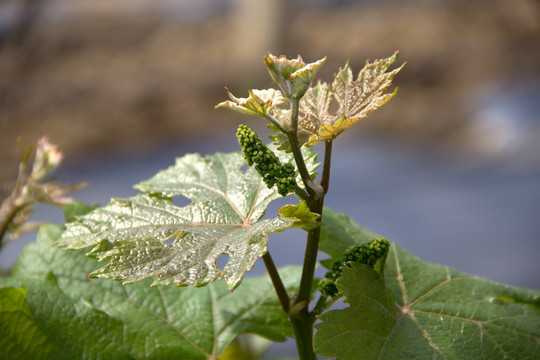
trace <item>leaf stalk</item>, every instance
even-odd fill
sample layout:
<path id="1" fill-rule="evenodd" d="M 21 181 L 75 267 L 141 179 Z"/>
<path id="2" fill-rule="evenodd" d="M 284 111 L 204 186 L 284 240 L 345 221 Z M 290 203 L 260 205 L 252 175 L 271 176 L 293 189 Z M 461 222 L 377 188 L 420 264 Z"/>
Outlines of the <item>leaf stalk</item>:
<path id="1" fill-rule="evenodd" d="M 290 143 L 292 152 L 299 172 L 305 187 L 310 197 L 314 197 L 316 193 L 314 189 L 315 187 L 305 163 L 300 147 L 297 134 L 298 126 L 299 99 L 294 98 L 290 100 L 291 108 L 291 125 L 290 129 L 286 133 L 286 134 Z"/>
<path id="2" fill-rule="evenodd" d="M 266 119 L 278 128 L 281 132 L 286 133 L 286 129 L 284 129 L 279 121 L 271 115 L 266 113 L 265 118 Z"/>
<path id="3" fill-rule="evenodd" d="M 283 283 L 272 258 L 268 250 L 263 256 L 263 260 L 276 292 L 282 308 L 285 313 L 289 314 L 290 304 L 290 299 Z"/>

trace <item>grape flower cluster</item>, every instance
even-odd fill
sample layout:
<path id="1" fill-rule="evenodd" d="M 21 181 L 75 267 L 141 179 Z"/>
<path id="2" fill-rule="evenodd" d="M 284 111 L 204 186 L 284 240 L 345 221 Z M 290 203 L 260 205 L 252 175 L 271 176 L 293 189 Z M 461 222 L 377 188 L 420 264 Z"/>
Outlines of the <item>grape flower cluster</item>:
<path id="1" fill-rule="evenodd" d="M 322 294 L 333 297 L 337 295 L 339 292 L 334 282 L 341 276 L 344 266 L 350 266 L 349 263 L 354 262 L 364 264 L 372 268 L 374 267 L 378 260 L 386 258 L 391 244 L 384 238 L 376 238 L 368 242 L 355 246 L 347 250 L 343 255 L 341 259 L 334 262 L 329 270 L 326 274 L 324 279 L 319 281 L 318 287 Z"/>
<path id="2" fill-rule="evenodd" d="M 373 267 L 377 261 L 379 259 L 386 255 L 390 245 L 388 241 L 384 238 L 376 238 L 371 241 L 352 248 L 346 251 L 343 256 L 343 262 L 356 262 L 368 265 L 368 266 Z"/>
<path id="3" fill-rule="evenodd" d="M 263 179 L 266 184 L 270 188 L 276 185 L 280 195 L 285 196 L 294 191 L 297 186 L 296 179 L 296 172 L 294 167 L 291 163 L 282 164 L 277 156 L 271 150 L 266 147 L 262 141 L 254 131 L 245 125 L 239 125 L 237 133 L 238 140 L 245 158 L 249 166 L 254 166 L 256 170 Z"/>

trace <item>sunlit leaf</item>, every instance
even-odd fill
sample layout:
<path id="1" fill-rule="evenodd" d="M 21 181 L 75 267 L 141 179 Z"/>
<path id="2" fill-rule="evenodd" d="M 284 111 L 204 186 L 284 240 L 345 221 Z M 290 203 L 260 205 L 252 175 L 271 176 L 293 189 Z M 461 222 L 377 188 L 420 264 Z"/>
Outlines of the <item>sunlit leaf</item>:
<path id="1" fill-rule="evenodd" d="M 301 100 L 300 107 L 301 116 L 298 121 L 302 129 L 312 133 L 306 144 L 310 147 L 319 142 L 332 140 L 341 133 L 390 100 L 397 93 L 397 89 L 387 94 L 387 89 L 391 86 L 394 76 L 402 69 L 404 65 L 387 73 L 388 67 L 398 58 L 398 51 L 395 54 L 385 59 L 377 60 L 372 63 L 367 62 L 355 81 L 351 68 L 348 63 L 338 71 L 332 84 L 320 83 L 316 86 L 309 89 Z M 337 110 L 332 109 L 335 102 Z"/>
<path id="2" fill-rule="evenodd" d="M 218 278 L 224 278 L 230 288 L 237 287 L 245 272 L 250 270 L 257 258 L 266 252 L 267 234 L 295 226 L 297 219 L 280 215 L 275 218 L 260 220 L 270 202 L 280 197 L 275 188 L 269 189 L 254 169 L 243 170 L 246 162 L 239 153 L 225 154 L 220 153 L 206 157 L 190 154 L 178 159 L 174 165 L 135 187 L 145 193 L 123 200 L 113 200 L 109 205 L 95 210 L 75 222 L 69 224 L 58 245 L 71 249 L 92 248 L 90 255 L 103 259 L 111 259 L 107 265 L 92 273 L 93 276 L 121 279 L 127 284 L 147 278 L 154 278 L 154 285 L 162 284 L 191 285 L 201 286 Z M 316 154 L 306 150 L 305 154 L 311 171 L 316 167 Z M 191 199 L 193 203 L 182 207 L 174 204 L 173 197 L 185 197 Z M 226 265 L 220 270 L 215 261 L 222 255 L 229 256 Z M 291 156 L 282 154 L 289 161 Z"/>
<path id="3" fill-rule="evenodd" d="M 322 82 L 318 82 L 318 84 L 310 88 L 301 102 L 301 106 L 300 110 L 302 115 L 299 121 L 301 128 L 315 134 L 323 124 L 332 122 L 334 121 L 333 116 L 328 112 L 333 99 L 333 93 L 331 87 L 326 83 Z"/>
<path id="4" fill-rule="evenodd" d="M 296 227 L 301 228 L 305 230 L 310 230 L 321 226 L 321 223 L 317 221 L 319 219 L 320 215 L 310 211 L 308 206 L 305 201 L 303 201 L 296 205 L 285 205 L 277 212 L 281 215 L 287 218 L 291 218 L 296 219 L 294 225 L 290 227 Z"/>
<path id="5" fill-rule="evenodd" d="M 231 100 L 229 100 L 219 103 L 216 108 L 222 107 L 250 115 L 265 117 L 266 115 L 270 113 L 271 109 L 285 102 L 287 100 L 282 96 L 281 91 L 270 88 L 271 89 L 257 90 L 258 89 L 249 90 L 249 98 L 236 98 L 227 88 L 227 92 Z"/>
<path id="6" fill-rule="evenodd" d="M 297 59 L 288 59 L 283 55 L 279 57 L 269 54 L 264 59 L 266 65 L 273 80 L 278 84 L 285 95 L 290 98 L 298 98 L 302 97 L 311 84 L 315 75 L 326 59 L 326 57 L 315 62 L 306 64 L 299 55 Z"/>

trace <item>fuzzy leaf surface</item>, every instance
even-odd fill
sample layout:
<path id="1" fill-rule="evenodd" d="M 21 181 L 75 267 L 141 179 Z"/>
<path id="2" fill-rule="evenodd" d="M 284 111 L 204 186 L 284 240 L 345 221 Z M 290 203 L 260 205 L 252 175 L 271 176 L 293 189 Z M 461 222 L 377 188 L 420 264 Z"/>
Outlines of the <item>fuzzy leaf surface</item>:
<path id="1" fill-rule="evenodd" d="M 265 117 L 269 113 L 272 108 L 285 102 L 287 100 L 282 96 L 281 91 L 270 88 L 271 89 L 259 90 L 254 89 L 249 91 L 249 98 L 236 98 L 227 88 L 227 92 L 231 100 L 226 101 L 218 104 L 215 108 L 222 107 L 228 108 L 232 110 L 250 115 Z"/>
<path id="2" fill-rule="evenodd" d="M 160 172 L 150 179 L 138 184 L 136 188 L 145 193 L 123 200 L 113 200 L 107 206 L 95 210 L 69 225 L 57 245 L 71 249 L 93 247 L 90 254 L 100 259 L 111 259 L 107 265 L 93 272 L 91 276 L 121 279 L 126 284 L 154 277 L 153 285 L 168 284 L 201 286 L 218 278 L 224 278 L 231 289 L 238 286 L 244 274 L 252 268 L 255 261 L 266 252 L 267 234 L 294 226 L 297 219 L 279 215 L 275 218 L 260 220 L 270 202 L 280 197 L 275 188 L 269 189 L 254 169 L 242 170 L 246 163 L 239 153 L 224 154 L 219 153 L 204 157 L 194 153 L 177 159 L 175 165 Z M 316 155 L 306 149 L 305 153 L 311 171 L 316 167 Z M 181 207 L 174 204 L 173 197 L 184 197 L 192 200 L 191 204 Z M 216 260 L 222 255 L 228 255 L 228 261 L 222 270 L 217 267 Z M 291 156 L 282 153 L 285 162 L 290 162 Z"/>
<path id="3" fill-rule="evenodd" d="M 27 290 L 25 306 L 18 298 L 19 314 L 23 314 L 28 320 L 18 321 L 9 314 L 3 302 L 0 311 L 0 328 L 12 328 L 12 332 L 35 340 L 40 349 L 39 357 L 17 355 L 18 349 L 3 346 L 0 358 L 13 359 L 43 358 L 51 359 L 216 359 L 237 336 L 248 333 L 256 334 L 275 341 L 282 341 L 293 333 L 286 315 L 283 312 L 268 276 L 248 278 L 232 293 L 224 282 L 213 283 L 204 288 L 164 286 L 149 287 L 149 280 L 123 287 L 120 282 L 89 279 L 86 275 L 98 267 L 96 260 L 85 256 L 83 251 L 67 252 L 51 247 L 63 231 L 62 227 L 49 225 L 42 228 L 38 236 L 38 242 L 27 246 L 14 266 L 11 278 L 0 279 L 0 286 L 23 287 Z M 280 272 L 285 285 L 288 291 L 295 291 L 302 269 L 290 267 Z M 42 331 L 41 337 L 34 337 L 27 322 Z"/>
<path id="4" fill-rule="evenodd" d="M 425 262 L 393 244 L 386 262 L 384 278 L 368 267 L 358 264 L 344 270 L 336 285 L 345 297 L 349 307 L 341 310 L 332 310 L 323 314 L 315 338 L 315 350 L 322 355 L 354 360 L 371 359 L 459 359 L 463 360 L 502 359 L 538 359 L 540 355 L 540 291 L 521 289 L 504 285 L 467 275 L 444 266 Z M 338 220 L 334 227 L 351 227 L 351 221 L 342 216 L 338 217 L 327 216 L 323 218 L 326 224 Z M 339 236 L 322 235 L 321 247 L 328 241 L 339 241 Z M 360 235 L 357 243 L 361 243 L 365 240 Z"/>
<path id="5" fill-rule="evenodd" d="M 387 72 L 388 68 L 398 58 L 398 51 L 395 54 L 385 59 L 377 60 L 372 63 L 366 62 L 366 64 L 355 79 L 348 63 L 338 71 L 332 84 L 321 83 L 309 89 L 301 100 L 300 107 L 301 116 L 299 120 L 300 126 L 312 134 L 306 144 L 312 146 L 321 141 L 330 141 L 359 121 L 386 103 L 396 94 L 397 90 L 387 93 L 387 89 L 391 86 L 394 76 L 401 70 L 404 65 L 391 71 Z M 337 105 L 337 109 L 334 113 L 331 109 L 334 101 Z"/>

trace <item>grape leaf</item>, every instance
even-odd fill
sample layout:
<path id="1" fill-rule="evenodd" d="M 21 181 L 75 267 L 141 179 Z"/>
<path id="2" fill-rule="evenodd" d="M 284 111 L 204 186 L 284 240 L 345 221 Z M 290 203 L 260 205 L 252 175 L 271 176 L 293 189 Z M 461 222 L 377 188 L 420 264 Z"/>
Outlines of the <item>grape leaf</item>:
<path id="1" fill-rule="evenodd" d="M 107 265 L 93 272 L 91 276 L 122 279 L 126 284 L 153 277 L 153 285 L 169 284 L 202 286 L 218 278 L 224 278 L 231 289 L 237 287 L 245 272 L 249 271 L 258 257 L 262 256 L 266 251 L 267 234 L 295 226 L 298 219 L 279 215 L 275 218 L 259 221 L 271 201 L 281 197 L 275 188 L 269 189 L 254 169 L 242 170 L 246 163 L 239 153 L 224 154 L 219 153 L 206 157 L 190 154 L 178 159 L 175 165 L 158 173 L 152 178 L 137 185 L 136 188 L 145 193 L 123 200 L 113 200 L 107 206 L 95 210 L 69 225 L 57 245 L 71 249 L 93 247 L 89 254 L 100 259 L 112 259 Z M 304 152 L 310 172 L 316 168 L 316 154 L 306 148 Z M 192 203 L 183 207 L 176 206 L 172 200 L 176 195 L 192 199 Z M 228 255 L 228 261 L 221 271 L 216 264 L 216 259 L 222 255 Z M 284 163 L 292 161 L 292 155 L 280 153 Z"/>
<path id="2" fill-rule="evenodd" d="M 296 218 L 295 223 L 290 227 L 296 227 L 301 228 L 305 230 L 309 230 L 314 229 L 323 225 L 318 220 L 320 216 L 319 214 L 313 213 L 309 210 L 309 207 L 305 201 L 303 201 L 295 205 L 286 205 L 279 209 L 278 213 L 283 216 L 290 218 Z"/>
<path id="3" fill-rule="evenodd" d="M 271 89 L 259 90 L 255 89 L 249 90 L 249 98 L 237 98 L 226 88 L 227 92 L 231 100 L 229 100 L 219 103 L 215 108 L 224 107 L 245 114 L 264 117 L 270 113 L 271 109 L 285 102 L 286 100 L 279 90 L 269 88 Z"/>
<path id="4" fill-rule="evenodd" d="M 0 286 L 11 286 L 0 290 L 0 329 L 10 329 L 11 333 L 20 335 L 21 340 L 16 344 L 28 344 L 23 355 L 19 353 L 21 346 L 3 346 L 0 358 L 15 359 L 216 359 L 237 336 L 247 333 L 257 334 L 275 341 L 283 341 L 293 333 L 287 317 L 282 310 L 271 282 L 267 276 L 248 278 L 232 293 L 224 282 L 213 283 L 203 288 L 164 286 L 149 287 L 149 280 L 126 286 L 118 282 L 90 279 L 86 276 L 98 266 L 96 260 L 85 256 L 83 251 L 66 252 L 50 246 L 62 235 L 63 227 L 48 225 L 41 228 L 37 242 L 26 247 L 14 266 L 11 278 L 0 278 Z M 279 272 L 288 291 L 295 291 L 301 275 L 301 267 L 288 267 Z M 11 308 L 5 306 L 5 292 L 9 292 L 8 300 L 15 297 L 17 313 L 11 313 Z M 18 289 L 13 290 L 13 286 L 26 288 L 26 306 L 23 301 L 24 290 Z M 28 320 L 21 321 L 22 314 Z"/>
<path id="5" fill-rule="evenodd" d="M 341 310 L 332 310 L 323 314 L 315 338 L 315 351 L 326 356 L 335 356 L 340 359 L 458 359 L 462 360 L 475 359 L 538 359 L 540 355 L 540 291 L 522 289 L 511 287 L 470 276 L 444 266 L 424 262 L 392 243 L 386 263 L 384 279 L 368 267 L 360 264 L 344 268 L 343 274 L 336 284 L 350 306 Z M 325 224 L 336 221 L 333 227 L 338 228 L 340 223 L 351 234 L 355 226 L 343 216 L 323 216 Z M 326 241 L 339 241 L 339 237 L 322 236 L 321 245 L 324 249 Z M 364 241 L 361 234 L 358 238 L 359 243 Z M 350 246 L 344 243 L 343 248 Z"/>
<path id="6" fill-rule="evenodd" d="M 344 252 L 351 247 L 370 241 L 381 236 L 358 224 L 352 219 L 346 215 L 337 212 L 325 206 L 323 213 L 323 221 L 325 225 L 321 229 L 321 240 L 319 249 L 331 256 L 333 261 L 340 259 Z"/>
<path id="7" fill-rule="evenodd" d="M 50 359 L 49 355 L 57 358 L 62 354 L 60 344 L 49 340 L 46 334 L 41 330 L 40 326 L 32 317 L 30 309 L 26 299 L 26 289 L 22 288 L 6 287 L 0 289 L 0 332 L 2 335 L 0 338 L 0 347 L 2 350 L 2 356 L 11 359 Z"/>
<path id="8" fill-rule="evenodd" d="M 316 86 L 310 88 L 302 99 L 300 105 L 300 113 L 299 126 L 312 134 L 305 145 L 312 146 L 319 142 L 332 140 L 341 133 L 386 103 L 397 93 L 397 89 L 390 93 L 385 92 L 390 86 L 395 75 L 403 68 L 404 64 L 390 72 L 386 72 L 390 65 L 397 59 L 399 52 L 395 52 L 392 56 L 385 59 L 377 60 L 372 63 L 367 62 L 363 69 L 359 73 L 355 81 L 349 63 L 338 71 L 332 84 L 320 83 Z M 330 111 L 335 100 L 338 108 L 335 112 Z"/>

